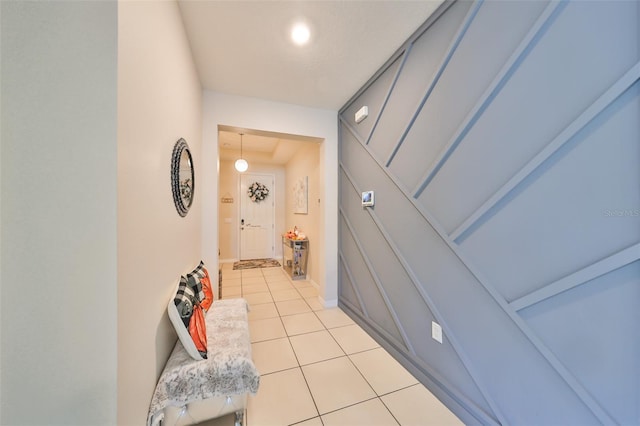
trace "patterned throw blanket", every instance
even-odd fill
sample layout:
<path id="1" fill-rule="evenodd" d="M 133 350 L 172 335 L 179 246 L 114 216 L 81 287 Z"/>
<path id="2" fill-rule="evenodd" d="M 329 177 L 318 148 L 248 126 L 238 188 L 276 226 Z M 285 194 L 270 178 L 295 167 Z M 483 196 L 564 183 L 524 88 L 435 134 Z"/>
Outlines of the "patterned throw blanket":
<path id="1" fill-rule="evenodd" d="M 259 386 L 259 374 L 252 360 L 247 316 L 248 306 L 244 299 L 228 299 L 214 302 L 206 316 L 208 359 L 194 360 L 185 350 L 182 344 L 178 341 L 160 378 L 153 396 L 146 425 L 153 426 L 159 425 L 164 416 L 163 409 L 169 406 L 182 407 L 189 403 L 215 397 L 223 397 L 247 393 L 255 394 Z"/>

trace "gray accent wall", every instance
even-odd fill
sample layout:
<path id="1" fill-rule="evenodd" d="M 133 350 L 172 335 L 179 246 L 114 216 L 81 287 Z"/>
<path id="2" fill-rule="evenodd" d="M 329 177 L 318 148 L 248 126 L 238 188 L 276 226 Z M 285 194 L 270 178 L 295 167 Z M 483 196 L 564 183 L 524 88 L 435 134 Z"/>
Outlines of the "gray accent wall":
<path id="1" fill-rule="evenodd" d="M 640 424 L 640 1 L 506 1 L 462 2 L 445 3 L 339 112 L 339 305 L 411 371 L 467 424 L 553 425 Z M 361 207 L 361 191 L 375 190 L 375 207 Z M 431 338 L 432 321 L 443 326 L 443 343 Z M 370 116 L 356 124 L 354 113 L 366 105 Z"/>

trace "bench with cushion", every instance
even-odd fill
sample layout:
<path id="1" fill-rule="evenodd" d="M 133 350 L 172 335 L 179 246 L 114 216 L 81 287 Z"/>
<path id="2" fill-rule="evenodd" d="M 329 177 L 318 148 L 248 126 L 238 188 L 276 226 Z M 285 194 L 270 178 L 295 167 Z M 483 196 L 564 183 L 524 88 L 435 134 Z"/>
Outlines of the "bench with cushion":
<path id="1" fill-rule="evenodd" d="M 248 304 L 243 298 L 213 301 L 203 318 L 206 329 L 206 352 L 196 347 L 189 331 L 188 322 L 183 315 L 190 309 L 183 307 L 184 301 L 188 306 L 189 298 L 195 299 L 193 310 L 201 309 L 197 300 L 199 289 L 189 285 L 194 283 L 192 277 L 182 278 L 168 306 L 169 317 L 176 328 L 179 338 L 161 375 L 152 398 L 147 422 L 148 426 L 165 425 L 189 425 L 236 412 L 236 425 L 242 424 L 248 394 L 255 394 L 259 386 L 259 374 L 252 360 L 248 321 Z"/>

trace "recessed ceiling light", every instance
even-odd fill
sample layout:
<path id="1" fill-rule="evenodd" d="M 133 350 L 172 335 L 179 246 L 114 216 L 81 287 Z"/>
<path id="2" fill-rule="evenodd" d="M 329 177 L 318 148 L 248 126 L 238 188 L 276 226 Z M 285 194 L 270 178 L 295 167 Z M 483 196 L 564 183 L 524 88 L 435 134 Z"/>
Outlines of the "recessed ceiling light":
<path id="1" fill-rule="evenodd" d="M 310 36 L 310 31 L 307 25 L 303 23 L 297 23 L 293 28 L 291 32 L 291 36 L 294 43 L 298 45 L 302 45 L 306 44 L 309 40 Z"/>

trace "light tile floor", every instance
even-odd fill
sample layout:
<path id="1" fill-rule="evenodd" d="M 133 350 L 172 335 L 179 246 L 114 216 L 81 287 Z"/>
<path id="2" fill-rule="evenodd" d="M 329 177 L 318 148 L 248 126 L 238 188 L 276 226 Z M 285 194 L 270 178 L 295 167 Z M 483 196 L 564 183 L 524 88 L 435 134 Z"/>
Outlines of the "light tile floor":
<path id="1" fill-rule="evenodd" d="M 325 309 L 319 302 L 316 288 L 308 281 L 291 281 L 281 268 L 232 270 L 232 264 L 222 264 L 222 298 L 244 297 L 250 304 L 249 319 L 253 358 L 261 376 L 260 388 L 256 396 L 249 398 L 245 425 L 250 426 L 317 426 L 400 425 L 404 426 L 461 425 L 461 421 L 343 312 L 338 308 Z"/>

